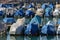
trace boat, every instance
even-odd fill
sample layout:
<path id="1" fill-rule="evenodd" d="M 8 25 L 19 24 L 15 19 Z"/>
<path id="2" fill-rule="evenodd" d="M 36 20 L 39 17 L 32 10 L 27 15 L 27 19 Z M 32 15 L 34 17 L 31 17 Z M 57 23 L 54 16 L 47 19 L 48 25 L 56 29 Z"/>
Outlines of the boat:
<path id="1" fill-rule="evenodd" d="M 34 24 L 28 24 L 26 29 L 24 33 L 24 34 L 30 36 L 28 35 L 35 36 L 39 35 L 39 31 L 38 24 L 32 23 Z"/>
<path id="2" fill-rule="evenodd" d="M 46 35 L 55 35 L 56 34 L 56 30 L 54 24 L 54 22 L 52 21 L 48 21 L 47 24 L 44 25 L 41 30 L 41 34 Z"/>
<path id="3" fill-rule="evenodd" d="M 28 25 L 27 23 L 26 29 L 24 33 L 26 35 L 39 35 L 39 26 L 41 23 L 41 17 L 37 15 L 35 17 L 34 16 Z"/>
<path id="4" fill-rule="evenodd" d="M 25 25 L 24 27 L 25 19 L 26 18 L 20 18 L 22 19 L 17 19 L 16 23 L 13 23 L 11 26 L 9 33 L 11 35 L 23 35 L 24 33 L 24 29 Z"/>
<path id="5" fill-rule="evenodd" d="M 25 15 L 24 11 L 22 10 L 24 9 L 19 9 L 18 11 L 17 9 L 14 15 L 15 16 L 20 16 L 24 17 Z"/>
<path id="6" fill-rule="evenodd" d="M 0 21 L 0 32 L 1 36 L 3 33 L 3 35 L 6 34 L 8 26 L 7 28 L 7 25 L 5 23 Z"/>
<path id="7" fill-rule="evenodd" d="M 35 14 L 33 10 L 35 9 L 31 8 L 27 10 L 26 11 L 25 16 L 28 17 L 34 17 Z"/>
<path id="8" fill-rule="evenodd" d="M 57 32 L 56 32 L 59 36 L 60 34 L 60 25 L 58 25 Z"/>
<path id="9" fill-rule="evenodd" d="M 16 20 L 14 18 L 6 17 L 3 19 L 3 22 L 6 24 L 10 24 L 15 23 Z"/>

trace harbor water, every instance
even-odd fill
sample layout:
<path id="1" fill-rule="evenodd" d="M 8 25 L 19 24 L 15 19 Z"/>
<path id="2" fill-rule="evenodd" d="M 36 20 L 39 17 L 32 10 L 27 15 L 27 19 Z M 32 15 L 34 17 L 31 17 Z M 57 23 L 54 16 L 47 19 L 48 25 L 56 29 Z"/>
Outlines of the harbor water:
<path id="1" fill-rule="evenodd" d="M 0 40 L 60 40 L 60 36 L 56 35 L 58 36 L 40 36 L 42 35 L 38 36 L 12 36 L 8 35 L 6 36 L 0 36 Z"/>

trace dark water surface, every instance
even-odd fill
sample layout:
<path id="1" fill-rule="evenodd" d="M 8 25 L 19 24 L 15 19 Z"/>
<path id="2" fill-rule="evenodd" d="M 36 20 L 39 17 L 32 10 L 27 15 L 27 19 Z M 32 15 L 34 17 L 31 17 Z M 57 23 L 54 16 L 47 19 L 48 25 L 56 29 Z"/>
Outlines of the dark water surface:
<path id="1" fill-rule="evenodd" d="M 60 40 L 60 36 L 40 36 L 42 35 L 38 36 L 12 36 L 8 35 L 6 36 L 0 36 L 0 40 Z"/>

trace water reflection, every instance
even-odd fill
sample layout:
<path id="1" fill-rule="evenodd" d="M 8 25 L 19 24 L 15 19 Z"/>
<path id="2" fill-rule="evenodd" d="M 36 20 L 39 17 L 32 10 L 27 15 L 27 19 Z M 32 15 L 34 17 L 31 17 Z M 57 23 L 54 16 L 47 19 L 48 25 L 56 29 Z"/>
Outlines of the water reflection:
<path id="1" fill-rule="evenodd" d="M 10 35 L 10 40 L 16 40 L 15 37 L 11 36 Z"/>
<path id="2" fill-rule="evenodd" d="M 16 36 L 15 39 L 18 40 L 24 40 L 24 37 L 22 36 Z"/>
<path id="3" fill-rule="evenodd" d="M 9 36 L 8 35 L 7 40 L 24 40 L 24 37 L 22 36 Z"/>
<path id="4" fill-rule="evenodd" d="M 60 40 L 60 34 L 58 37 L 57 35 L 57 40 Z"/>
<path id="5" fill-rule="evenodd" d="M 40 40 L 57 40 L 57 37 L 55 36 L 40 36 Z"/>
<path id="6" fill-rule="evenodd" d="M 47 40 L 47 36 L 40 36 L 40 40 Z"/>
<path id="7" fill-rule="evenodd" d="M 39 40 L 40 39 L 39 36 L 26 36 L 25 35 L 24 40 Z"/>
<path id="8" fill-rule="evenodd" d="M 28 36 L 24 37 L 24 40 L 57 40 L 57 37 L 55 36 Z"/>
<path id="9" fill-rule="evenodd" d="M 56 36 L 47 36 L 47 39 L 50 40 L 56 40 Z"/>
<path id="10" fill-rule="evenodd" d="M 7 39 L 8 40 L 60 40 L 60 36 L 9 36 L 8 34 Z M 5 40 L 7 38 L 5 37 L 0 37 L 0 40 Z"/>
<path id="11" fill-rule="evenodd" d="M 0 40 L 6 40 L 6 36 L 1 36 L 0 34 Z"/>

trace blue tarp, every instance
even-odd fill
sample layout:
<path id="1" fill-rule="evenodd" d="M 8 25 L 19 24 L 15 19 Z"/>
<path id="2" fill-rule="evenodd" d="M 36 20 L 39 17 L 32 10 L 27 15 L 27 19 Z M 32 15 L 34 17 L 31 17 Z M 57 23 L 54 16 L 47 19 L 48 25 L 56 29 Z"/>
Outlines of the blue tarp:
<path id="1" fill-rule="evenodd" d="M 48 6 L 45 2 L 43 5 L 42 3 L 42 8 L 44 9 L 48 7 L 52 8 L 53 10 L 54 6 L 51 2 Z"/>
<path id="2" fill-rule="evenodd" d="M 35 13 L 32 11 L 31 10 L 27 10 L 25 15 L 28 16 L 32 16 L 30 15 L 34 16 Z"/>
<path id="3" fill-rule="evenodd" d="M 52 9 L 49 7 L 48 6 L 45 10 L 45 16 L 51 16 L 52 14 Z"/>
<path id="4" fill-rule="evenodd" d="M 14 15 L 16 16 L 21 15 L 19 16 L 24 16 L 24 12 L 21 8 L 20 10 L 17 10 Z"/>
<path id="5" fill-rule="evenodd" d="M 16 30 L 15 34 L 24 34 L 23 29 L 24 31 L 24 26 L 19 26 Z"/>
<path id="6" fill-rule="evenodd" d="M 40 16 L 36 15 L 35 18 L 34 16 L 30 22 L 30 24 L 34 23 L 41 24 L 41 20 L 42 21 Z"/>
<path id="7" fill-rule="evenodd" d="M 18 4 L 1 4 L 1 7 L 10 8 L 18 6 Z"/>
<path id="8" fill-rule="evenodd" d="M 18 10 L 14 12 L 14 16 L 18 16 L 19 14 L 18 15 Z"/>
<path id="9" fill-rule="evenodd" d="M 0 7 L 2 7 L 2 4 L 0 4 Z"/>
<path id="10" fill-rule="evenodd" d="M 38 24 L 31 24 L 32 28 L 31 26 L 31 34 L 34 34 L 32 35 L 37 34 L 39 33 L 39 31 Z"/>
<path id="11" fill-rule="evenodd" d="M 5 23 L 14 23 L 15 21 L 15 19 L 13 18 L 4 18 L 3 21 Z"/>
<path id="12" fill-rule="evenodd" d="M 7 28 L 5 24 L 0 21 L 0 32 L 8 30 L 7 29 Z"/>
<path id="13" fill-rule="evenodd" d="M 29 22 L 31 21 L 31 18 L 25 18 L 25 23 L 26 25 L 30 23 Z"/>
<path id="14" fill-rule="evenodd" d="M 21 10 L 18 11 L 20 12 L 18 12 L 20 16 L 24 16 L 24 12 L 21 8 Z"/>
<path id="15" fill-rule="evenodd" d="M 28 34 L 27 35 L 31 34 L 31 24 L 28 24 L 26 29 L 25 30 L 24 34 Z"/>
<path id="16" fill-rule="evenodd" d="M 48 6 L 46 3 L 42 4 L 41 8 L 42 7 L 44 9 L 48 7 Z"/>
<path id="17" fill-rule="evenodd" d="M 32 35 L 33 33 L 34 35 L 34 33 L 39 31 L 37 31 L 38 29 L 38 24 L 41 24 L 41 17 L 37 15 L 33 18 L 32 18 L 31 22 L 27 25 L 27 27 L 25 31 L 25 34 L 30 34 L 30 30 Z M 36 31 L 35 29 L 36 27 Z M 37 24 L 37 25 L 36 26 L 36 24 Z M 34 31 L 31 31 L 32 30 Z"/>
<path id="18" fill-rule="evenodd" d="M 1 16 L 5 13 L 3 11 L 0 11 L 0 16 Z"/>
<path id="19" fill-rule="evenodd" d="M 52 15 L 52 11 L 54 7 L 54 5 L 52 3 L 48 5 L 45 3 L 42 5 L 43 10 L 44 8 L 45 10 L 45 16 L 51 16 Z"/>
<path id="20" fill-rule="evenodd" d="M 9 8 L 13 7 L 13 4 L 3 4 L 2 7 Z"/>
<path id="21" fill-rule="evenodd" d="M 38 34 L 39 30 L 38 28 L 38 24 L 33 24 L 35 23 L 32 24 L 28 24 L 26 30 L 25 29 L 25 34 L 29 35 L 30 34 L 35 35 L 33 34 Z"/>
<path id="22" fill-rule="evenodd" d="M 47 17 L 44 19 L 45 21 L 46 24 L 50 19 L 51 18 Z"/>
<path id="23" fill-rule="evenodd" d="M 60 17 L 57 21 L 57 24 L 60 24 Z"/>
<path id="24" fill-rule="evenodd" d="M 55 27 L 52 23 L 54 22 L 51 23 L 47 25 L 46 24 L 42 27 L 41 32 L 43 34 L 55 34 L 56 33 L 55 28 Z"/>
<path id="25" fill-rule="evenodd" d="M 53 9 L 54 7 L 55 6 L 51 3 L 50 5 L 49 3 L 49 7 Z"/>
<path id="26" fill-rule="evenodd" d="M 31 3 L 29 6 L 29 8 L 34 8 L 34 5 Z"/>

